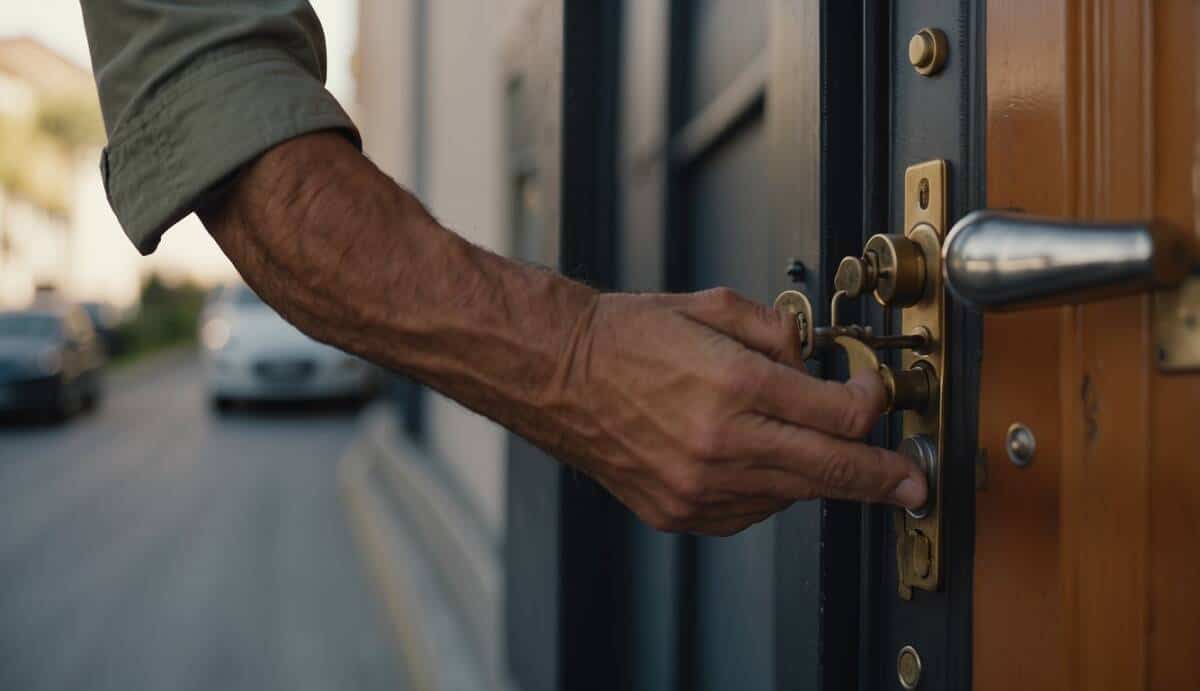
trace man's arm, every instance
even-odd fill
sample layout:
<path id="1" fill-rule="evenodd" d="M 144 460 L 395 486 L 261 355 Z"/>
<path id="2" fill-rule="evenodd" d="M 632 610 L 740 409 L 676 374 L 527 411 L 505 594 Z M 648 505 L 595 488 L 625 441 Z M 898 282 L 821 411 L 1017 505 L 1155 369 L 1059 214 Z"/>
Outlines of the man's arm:
<path id="1" fill-rule="evenodd" d="M 881 384 L 874 375 L 848 385 L 812 380 L 793 362 L 795 330 L 778 315 L 722 289 L 693 295 L 602 295 L 550 272 L 505 260 L 473 246 L 438 225 L 419 204 L 357 152 L 358 135 L 346 114 L 324 88 L 324 42 L 318 20 L 306 0 L 227 0 L 200 4 L 161 0 L 81 0 L 109 139 L 102 165 L 110 201 L 125 230 L 141 251 L 152 252 L 165 228 L 195 209 L 244 276 L 276 309 L 313 336 L 409 374 L 507 426 L 596 478 L 650 523 L 662 528 L 720 534 L 732 533 L 802 498 L 830 496 L 920 504 L 925 482 L 904 458 L 857 442 L 881 411 Z"/>
<path id="2" fill-rule="evenodd" d="M 200 211 L 203 222 L 249 283 L 264 299 L 309 335 L 410 375 L 509 428 L 598 480 L 647 522 L 659 528 L 722 535 L 736 532 L 797 501 L 821 496 L 896 503 L 914 508 L 923 502 L 926 488 L 919 472 L 903 456 L 859 443 L 882 411 L 882 383 L 873 375 L 845 384 L 814 379 L 797 368 L 794 327 L 779 314 L 722 289 L 687 295 L 602 294 L 551 272 L 493 255 L 441 227 L 413 197 L 384 175 L 341 136 L 326 133 L 299 137 L 276 147 L 244 170 L 227 194 Z"/>

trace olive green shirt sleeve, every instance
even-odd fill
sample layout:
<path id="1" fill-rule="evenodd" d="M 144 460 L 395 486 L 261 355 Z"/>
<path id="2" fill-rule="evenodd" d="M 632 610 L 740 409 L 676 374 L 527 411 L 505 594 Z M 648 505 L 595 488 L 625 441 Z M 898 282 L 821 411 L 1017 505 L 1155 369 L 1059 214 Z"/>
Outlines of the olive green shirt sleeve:
<path id="1" fill-rule="evenodd" d="M 144 255 L 153 252 L 165 230 L 200 206 L 207 196 L 247 163 L 284 140 L 319 130 L 339 130 L 361 148 L 360 138 L 350 118 L 324 86 L 326 68 L 324 35 L 316 15 L 306 0 L 81 0 L 108 141 L 100 163 L 108 198 L 127 235 Z"/>

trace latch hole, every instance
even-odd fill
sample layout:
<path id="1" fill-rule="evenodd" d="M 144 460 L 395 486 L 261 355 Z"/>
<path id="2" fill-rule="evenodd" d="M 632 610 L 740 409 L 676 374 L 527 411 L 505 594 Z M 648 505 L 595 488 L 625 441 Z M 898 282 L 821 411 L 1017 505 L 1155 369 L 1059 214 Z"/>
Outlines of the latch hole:
<path id="1" fill-rule="evenodd" d="M 929 205 L 930 189 L 928 178 L 922 178 L 919 183 L 918 188 L 918 202 L 921 210 L 927 210 Z"/>

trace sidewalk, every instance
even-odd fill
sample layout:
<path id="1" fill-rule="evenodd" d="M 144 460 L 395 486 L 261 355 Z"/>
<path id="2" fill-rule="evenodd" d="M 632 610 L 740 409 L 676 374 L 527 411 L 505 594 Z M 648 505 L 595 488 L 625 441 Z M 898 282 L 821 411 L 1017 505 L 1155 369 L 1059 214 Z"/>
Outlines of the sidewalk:
<path id="1" fill-rule="evenodd" d="M 338 465 L 340 491 L 359 549 L 389 621 L 397 649 L 409 674 L 412 688 L 428 691 L 443 689 L 507 689 L 502 641 L 501 565 L 498 552 L 463 514 L 452 495 L 439 483 L 431 464 L 436 462 L 415 446 L 406 444 L 393 423 L 394 413 L 386 403 L 376 402 L 361 414 L 356 438 Z"/>

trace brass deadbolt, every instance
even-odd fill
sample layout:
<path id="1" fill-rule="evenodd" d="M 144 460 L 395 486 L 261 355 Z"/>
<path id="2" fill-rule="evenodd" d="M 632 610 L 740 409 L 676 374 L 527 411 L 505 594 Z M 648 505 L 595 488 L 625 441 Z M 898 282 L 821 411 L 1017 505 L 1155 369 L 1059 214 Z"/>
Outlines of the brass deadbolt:
<path id="1" fill-rule="evenodd" d="M 856 298 L 866 293 L 873 293 L 877 301 L 886 306 L 907 307 L 916 304 L 924 295 L 926 276 L 925 256 L 917 243 L 901 235 L 878 234 L 867 240 L 862 258 L 850 256 L 843 258 L 838 267 L 834 280 L 835 290 L 843 292 L 848 298 Z"/>
<path id="2" fill-rule="evenodd" d="M 945 63 L 948 51 L 948 41 L 944 32 L 939 29 L 926 27 L 919 30 L 910 40 L 908 51 L 910 63 L 917 72 L 924 76 L 930 76 L 940 72 Z"/>
<path id="3" fill-rule="evenodd" d="M 926 279 L 926 265 L 924 253 L 917 243 L 901 235 L 877 234 L 868 239 L 864 249 L 864 257 L 873 264 L 875 277 L 873 288 L 875 299 L 884 306 L 909 307 L 919 302 L 924 295 Z"/>

